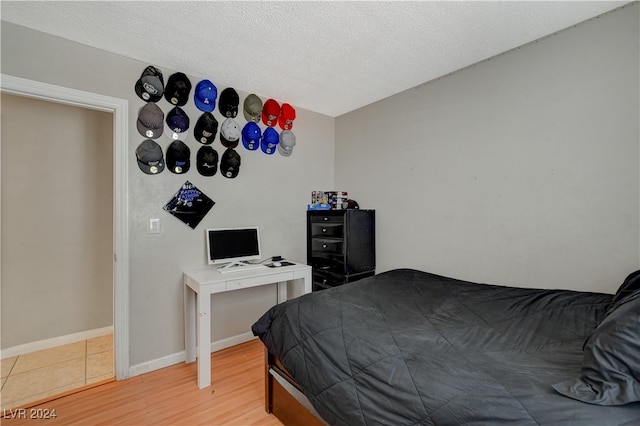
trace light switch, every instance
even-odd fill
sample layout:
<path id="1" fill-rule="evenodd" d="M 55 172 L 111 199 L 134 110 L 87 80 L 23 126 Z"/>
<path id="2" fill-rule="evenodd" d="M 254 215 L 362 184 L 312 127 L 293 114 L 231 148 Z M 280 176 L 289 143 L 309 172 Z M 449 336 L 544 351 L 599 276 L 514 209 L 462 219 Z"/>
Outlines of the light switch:
<path id="1" fill-rule="evenodd" d="M 149 225 L 149 234 L 159 234 L 160 232 L 160 219 L 158 218 L 150 218 Z"/>

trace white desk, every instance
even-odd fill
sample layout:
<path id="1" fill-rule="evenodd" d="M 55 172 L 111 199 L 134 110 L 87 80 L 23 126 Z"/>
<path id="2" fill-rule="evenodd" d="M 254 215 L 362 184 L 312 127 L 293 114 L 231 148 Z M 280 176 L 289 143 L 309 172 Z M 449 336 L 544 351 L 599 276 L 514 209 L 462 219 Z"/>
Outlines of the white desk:
<path id="1" fill-rule="evenodd" d="M 211 333 L 211 295 L 240 289 L 277 283 L 277 304 L 287 300 L 287 282 L 296 279 L 304 279 L 304 293 L 311 293 L 311 267 L 303 264 L 294 265 L 272 268 L 268 267 L 238 272 L 220 273 L 212 268 L 197 270 L 184 273 L 184 298 L 186 363 L 190 363 L 196 360 L 196 344 L 197 346 L 198 376 L 198 387 L 201 389 L 211 385 L 211 353 L 210 349 Z"/>

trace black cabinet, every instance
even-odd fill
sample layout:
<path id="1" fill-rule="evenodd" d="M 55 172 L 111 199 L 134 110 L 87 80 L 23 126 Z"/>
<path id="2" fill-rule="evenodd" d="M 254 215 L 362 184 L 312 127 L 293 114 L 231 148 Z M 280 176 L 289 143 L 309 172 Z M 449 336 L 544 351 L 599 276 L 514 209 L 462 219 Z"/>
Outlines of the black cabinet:
<path id="1" fill-rule="evenodd" d="M 350 210 L 341 210 L 307 211 L 307 263 L 312 266 L 313 282 L 313 291 L 329 288 L 358 280 L 375 274 L 375 210 L 348 209 Z"/>

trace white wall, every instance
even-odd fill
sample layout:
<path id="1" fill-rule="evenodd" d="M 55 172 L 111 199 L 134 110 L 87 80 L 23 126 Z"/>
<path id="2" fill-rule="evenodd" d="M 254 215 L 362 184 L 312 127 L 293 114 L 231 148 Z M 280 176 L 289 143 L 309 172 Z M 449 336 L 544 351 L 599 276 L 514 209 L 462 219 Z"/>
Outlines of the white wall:
<path id="1" fill-rule="evenodd" d="M 411 267 L 468 280 L 501 284 L 614 292 L 627 274 L 639 267 L 639 58 L 638 3 L 350 113 L 336 118 L 336 187 L 346 191 L 364 207 L 377 209 L 377 272 L 399 267 Z"/>
<path id="2" fill-rule="evenodd" d="M 205 266 L 204 229 L 208 227 L 254 225 L 260 226 L 263 256 L 280 255 L 296 261 L 306 261 L 305 211 L 312 189 L 334 187 L 334 119 L 298 108 L 293 130 L 298 140 L 292 157 L 268 156 L 261 152 L 250 152 L 239 146 L 242 163 L 239 176 L 232 180 L 221 176 L 203 177 L 197 172 L 194 161 L 188 174 L 174 175 L 167 170 L 156 176 L 145 175 L 138 168 L 135 158 L 135 149 L 143 139 L 137 132 L 135 124 L 139 108 L 145 103 L 135 95 L 134 84 L 147 64 L 8 23 L 2 21 L 2 73 L 24 78 L 125 99 L 129 102 L 129 170 L 130 330 L 130 364 L 134 366 L 184 351 L 182 271 Z M 214 304 L 212 336 L 214 340 L 249 332 L 249 326 L 277 300 L 275 286 L 245 290 L 220 296 Z M 161 209 L 186 180 L 190 180 L 217 203 L 196 229 L 192 229 Z M 158 236 L 147 233 L 149 218 L 161 218 L 162 231 Z M 194 124 L 199 114 L 191 99 L 184 108 Z M 209 76 L 189 76 L 193 85 L 205 77 L 217 84 L 214 65 Z M 192 162 L 200 145 L 191 135 L 187 142 L 192 152 Z M 166 80 L 174 72 L 160 64 L 151 64 L 160 67 Z M 236 88 L 242 100 L 253 88 Z M 158 103 L 165 113 L 169 110 L 169 103 L 163 99 Z M 218 138 L 213 146 L 222 154 L 223 148 Z M 161 144 L 164 149 L 170 142 L 163 135 Z M 237 120 L 244 125 L 241 112 Z M 267 96 L 257 93 L 265 101 Z M 225 87 L 218 86 L 219 93 Z"/>

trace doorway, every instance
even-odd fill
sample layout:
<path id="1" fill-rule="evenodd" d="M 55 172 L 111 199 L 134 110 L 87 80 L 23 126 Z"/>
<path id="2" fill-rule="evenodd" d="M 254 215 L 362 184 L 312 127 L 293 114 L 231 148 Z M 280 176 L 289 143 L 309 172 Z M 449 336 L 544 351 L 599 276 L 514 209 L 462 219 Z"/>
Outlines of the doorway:
<path id="1" fill-rule="evenodd" d="M 3 95 L 11 94 L 94 110 L 107 112 L 110 117 L 108 126 L 111 130 L 112 176 L 112 195 L 110 195 L 111 225 L 110 240 L 112 244 L 105 256 L 110 264 L 112 274 L 111 301 L 112 328 L 114 331 L 113 346 L 115 353 L 115 377 L 119 380 L 129 377 L 128 341 L 128 243 L 127 220 L 127 132 L 128 109 L 126 100 L 108 97 L 14 77 L 2 75 L 1 85 Z M 29 146 L 31 159 L 24 167 L 24 173 L 36 173 L 38 166 L 49 160 L 42 150 Z M 69 193 L 59 205 L 64 209 L 72 209 L 81 199 Z M 30 269 L 42 268 L 46 261 L 32 256 L 26 260 Z M 31 115 L 28 126 L 37 128 L 40 121 L 37 115 Z M 97 168 L 90 161 L 82 166 L 89 170 Z M 64 161 L 56 161 L 56 167 L 64 167 Z M 2 245 L 3 254 L 11 248 Z M 4 187 L 11 182 L 2 181 Z M 56 131 L 55 126 L 47 131 Z M 104 343 L 104 338 L 96 340 Z M 47 133 L 42 128 L 41 133 Z"/>
<path id="2" fill-rule="evenodd" d="M 96 352 L 94 336 L 98 335 L 106 341 L 113 326 L 113 113 L 105 112 L 4 93 L 2 97 L 2 282 L 2 339 L 3 361 L 2 408 L 13 408 L 38 399 L 114 377 L 113 350 Z M 73 338 L 80 340 L 69 344 L 62 343 Z M 54 346 L 43 351 L 35 350 L 48 345 Z M 19 355 L 7 357 L 12 352 Z"/>

